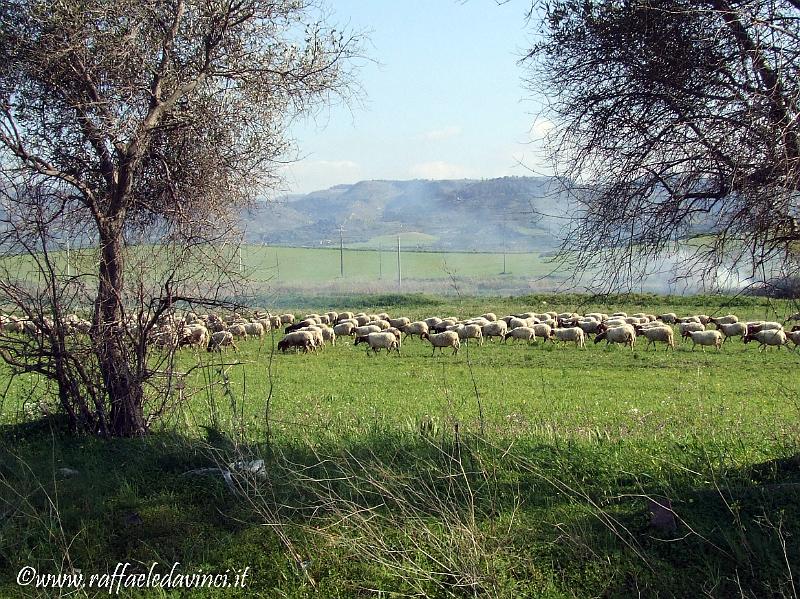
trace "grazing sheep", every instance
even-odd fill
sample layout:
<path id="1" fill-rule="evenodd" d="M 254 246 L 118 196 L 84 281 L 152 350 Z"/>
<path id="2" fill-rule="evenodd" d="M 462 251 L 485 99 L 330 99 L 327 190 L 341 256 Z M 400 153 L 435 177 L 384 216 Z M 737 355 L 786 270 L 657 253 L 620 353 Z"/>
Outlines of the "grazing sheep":
<path id="1" fill-rule="evenodd" d="M 222 352 L 222 348 L 233 347 L 234 351 L 238 351 L 238 348 L 234 342 L 234 338 L 231 332 L 227 331 L 219 331 L 212 334 L 207 348 L 207 352 L 218 351 Z"/>
<path id="2" fill-rule="evenodd" d="M 618 326 L 607 328 L 599 333 L 595 338 L 594 342 L 598 343 L 603 340 L 606 340 L 607 346 L 611 343 L 617 343 L 630 346 L 633 351 L 636 340 L 636 331 L 632 325 L 626 324 Z"/>
<path id="3" fill-rule="evenodd" d="M 247 338 L 247 333 L 246 328 L 244 324 L 233 324 L 228 326 L 227 330 L 232 333 L 233 337 L 245 339 Z"/>
<path id="4" fill-rule="evenodd" d="M 282 325 L 285 324 L 293 324 L 295 320 L 295 316 L 292 314 L 288 314 L 288 313 L 280 316 L 280 321 Z"/>
<path id="5" fill-rule="evenodd" d="M 493 337 L 497 337 L 504 338 L 508 328 L 507 324 L 503 320 L 499 320 L 486 325 L 482 329 L 482 333 L 484 338 L 489 338 L 491 342 Z"/>
<path id="6" fill-rule="evenodd" d="M 737 323 L 725 324 L 717 324 L 717 330 L 720 330 L 724 336 L 723 343 L 730 337 L 738 336 L 742 337 L 747 334 L 747 327 L 746 323 L 736 322 Z"/>
<path id="7" fill-rule="evenodd" d="M 313 335 L 315 348 L 319 348 L 324 347 L 325 342 L 325 338 L 323 334 L 324 325 L 313 325 L 299 330 L 309 332 Z"/>
<path id="8" fill-rule="evenodd" d="M 357 322 L 359 327 L 367 325 L 372 319 L 367 315 L 357 315 L 354 317 Z"/>
<path id="9" fill-rule="evenodd" d="M 381 332 L 374 332 L 364 336 L 360 336 L 356 337 L 354 344 L 367 343 L 369 347 L 367 351 L 371 348 L 376 355 L 381 349 L 387 349 L 387 353 L 390 353 L 392 349 L 395 349 L 399 356 L 400 350 L 400 345 L 395 335 L 390 332 L 383 331 Z"/>
<path id="10" fill-rule="evenodd" d="M 204 325 L 198 324 L 194 324 L 182 327 L 178 343 L 179 347 L 188 346 L 197 346 L 202 348 L 206 348 L 210 337 L 208 329 Z"/>
<path id="11" fill-rule="evenodd" d="M 430 329 L 434 327 L 442 322 L 442 319 L 437 317 L 430 317 L 426 319 L 424 319 L 424 321 L 429 328 Z"/>
<path id="12" fill-rule="evenodd" d="M 782 324 L 774 321 L 769 322 L 761 321 L 746 322 L 748 335 L 764 330 L 783 330 Z"/>
<path id="13" fill-rule="evenodd" d="M 360 326 L 355 329 L 353 333 L 356 337 L 364 337 L 371 333 L 376 332 L 381 332 L 382 330 L 379 326 L 375 325 L 367 325 L 363 326 Z"/>
<path id="14" fill-rule="evenodd" d="M 288 334 L 281 340 L 278 343 L 277 349 L 284 353 L 291 348 L 302 348 L 304 353 L 308 353 L 309 350 L 313 351 L 316 349 L 315 338 L 312 332 L 308 331 L 295 331 Z"/>
<path id="15" fill-rule="evenodd" d="M 399 318 L 389 319 L 389 322 L 392 327 L 402 330 L 405 326 L 411 323 L 410 319 L 406 317 L 401 317 Z"/>
<path id="16" fill-rule="evenodd" d="M 368 322 L 366 326 L 378 326 L 382 331 L 387 329 L 392 326 L 388 320 L 378 319 L 373 321 Z"/>
<path id="17" fill-rule="evenodd" d="M 257 322 L 251 322 L 244 325 L 246 332 L 248 336 L 252 336 L 262 338 L 265 332 L 264 327 L 261 323 Z"/>
<path id="18" fill-rule="evenodd" d="M 347 311 L 339 313 L 338 317 L 336 320 L 337 324 L 343 322 L 341 321 L 349 320 L 354 318 L 354 313 L 349 311 Z"/>
<path id="19" fill-rule="evenodd" d="M 515 340 L 521 339 L 526 340 L 529 344 L 536 341 L 536 334 L 534 329 L 530 327 L 518 327 L 508 331 L 503 339 L 504 342 L 511 338 Z"/>
<path id="20" fill-rule="evenodd" d="M 512 316 L 507 323 L 508 329 L 513 329 L 523 327 L 527 327 L 528 323 L 526 319 L 517 318 Z"/>
<path id="21" fill-rule="evenodd" d="M 497 321 L 497 315 L 493 313 L 489 312 L 482 315 L 481 318 L 483 318 L 489 321 L 489 322 L 493 322 Z M 800 318 L 797 319 L 800 320 Z"/>
<path id="22" fill-rule="evenodd" d="M 664 342 L 666 345 L 665 349 L 670 348 L 674 350 L 675 349 L 674 338 L 674 333 L 672 327 L 668 325 L 663 325 L 659 326 L 641 326 L 636 329 L 637 334 L 642 335 L 648 339 L 645 349 L 647 350 L 652 343 L 654 350 L 657 350 L 655 345 L 657 341 Z"/>
<path id="23" fill-rule="evenodd" d="M 300 329 L 318 324 L 314 318 L 305 318 L 290 325 L 285 328 L 285 334 L 287 334 Z"/>
<path id="24" fill-rule="evenodd" d="M 683 339 L 690 338 L 685 334 L 688 332 L 699 332 L 705 330 L 705 326 L 699 322 L 691 321 L 689 322 L 682 322 L 678 323 L 678 331 L 680 335 Z"/>
<path id="25" fill-rule="evenodd" d="M 754 340 L 758 342 L 760 351 L 764 351 L 769 346 L 777 346 L 779 348 L 787 343 L 787 336 L 783 330 L 769 329 L 765 329 L 752 334 L 748 334 L 743 337 L 743 342 L 748 343 Z"/>
<path id="26" fill-rule="evenodd" d="M 456 331 L 461 340 L 477 339 L 480 346 L 483 346 L 483 341 L 482 326 L 477 324 L 467 324 L 465 325 L 459 325 L 459 327 Z"/>
<path id="27" fill-rule="evenodd" d="M 427 334 L 429 331 L 429 327 L 427 323 L 422 321 L 417 321 L 409 324 L 402 328 L 401 329 L 406 335 L 412 338 L 415 335 L 422 336 L 422 334 Z"/>
<path id="28" fill-rule="evenodd" d="M 733 324 L 738 323 L 738 317 L 732 314 L 720 317 L 712 317 L 708 320 L 713 324 L 719 329 L 719 325 L 724 324 Z"/>
<path id="29" fill-rule="evenodd" d="M 797 349 L 798 346 L 800 346 L 800 330 L 792 330 L 791 332 L 785 333 L 788 340 L 791 340 L 795 346 L 794 349 Z"/>
<path id="30" fill-rule="evenodd" d="M 576 347 L 585 348 L 585 336 L 583 330 L 578 327 L 569 327 L 571 328 L 553 329 L 551 330 L 549 338 L 553 341 L 560 341 L 567 342 L 571 341 L 575 342 Z"/>
<path id="31" fill-rule="evenodd" d="M 705 346 L 715 346 L 718 351 L 721 351 L 722 339 L 722 333 L 717 330 L 704 330 L 696 331 L 688 330 L 681 334 L 685 338 L 691 338 L 693 342 L 692 351 L 695 350 L 696 345 L 700 345 L 703 351 L 704 351 Z"/>
<path id="32" fill-rule="evenodd" d="M 592 319 L 583 320 L 576 322 L 577 326 L 583 330 L 585 335 L 592 334 L 597 334 L 600 323 L 599 321 L 592 318 Z"/>
<path id="33" fill-rule="evenodd" d="M 343 323 L 336 324 L 333 328 L 334 333 L 338 336 L 351 336 L 356 328 L 356 324 L 352 322 L 341 322 Z"/>
<path id="34" fill-rule="evenodd" d="M 420 335 L 421 339 L 427 339 L 432 344 L 433 350 L 432 354 L 434 356 L 436 348 L 439 348 L 441 354 L 443 347 L 453 347 L 453 355 L 457 354 L 460 347 L 460 341 L 457 333 L 453 331 L 446 331 L 446 332 L 435 334 L 424 333 Z"/>
<path id="35" fill-rule="evenodd" d="M 552 328 L 549 324 L 545 323 L 538 323 L 531 327 L 534 331 L 537 338 L 540 338 L 546 341 L 550 339 L 550 335 Z"/>

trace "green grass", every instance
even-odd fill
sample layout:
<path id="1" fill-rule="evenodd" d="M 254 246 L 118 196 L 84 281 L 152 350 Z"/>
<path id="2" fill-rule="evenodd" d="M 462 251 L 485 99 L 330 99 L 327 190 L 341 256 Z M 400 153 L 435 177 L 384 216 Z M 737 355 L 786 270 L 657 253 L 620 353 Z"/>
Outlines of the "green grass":
<path id="1" fill-rule="evenodd" d="M 281 247 L 248 246 L 243 254 L 245 267 L 251 273 L 254 281 L 269 281 L 279 284 L 321 283 L 341 278 L 340 251 L 338 247 L 321 249 Z M 411 250 L 406 247 L 401 249 L 401 270 L 403 278 L 408 280 L 449 279 L 453 277 L 479 277 L 500 275 L 503 270 L 503 253 L 441 252 L 424 252 Z M 359 250 L 344 248 L 344 280 L 356 282 L 378 281 L 382 269 L 383 280 L 390 283 L 397 280 L 397 255 L 396 246 L 384 246 L 380 259 L 378 250 Z M 523 254 L 509 253 L 506 257 L 506 271 L 519 276 L 534 277 L 546 274 L 552 270 L 536 253 Z"/>
<path id="2" fill-rule="evenodd" d="M 84 572 L 102 572 L 120 561 L 182 563 L 187 571 L 251 567 L 251 592 L 271 596 L 370 596 L 370 589 L 437 596 L 570 597 L 687 596 L 791 596 L 800 565 L 799 515 L 800 353 L 786 350 L 763 352 L 734 340 L 721 351 L 691 352 L 687 343 L 673 352 L 590 345 L 584 350 L 566 346 L 491 343 L 432 358 L 430 346 L 415 339 L 404 343 L 400 354 L 371 356 L 345 339 L 315 355 L 274 355 L 269 379 L 271 339 L 243 342 L 241 353 L 219 356 L 182 350 L 177 368 L 187 369 L 202 360 L 208 367 L 192 374 L 186 388 L 191 398 L 147 439 L 103 441 L 67 435 L 25 422 L 23 406 L 43 394 L 33 378 L 16 378 L 4 401 L 3 459 L 0 468 L 0 596 L 30 596 L 12 581 L 22 564 L 36 563 L 42 571 L 58 572 L 64 553 Z M 352 297 L 348 307 L 416 317 L 567 309 L 736 313 L 745 318 L 785 315 L 790 305 L 758 298 L 625 296 L 602 301 L 568 294 L 486 299 L 385 295 Z M 214 455 L 224 463 L 244 456 L 265 458 L 269 479 L 251 488 L 251 501 L 230 492 L 219 478 L 184 476 L 187 470 L 214 465 Z M 675 534 L 649 528 L 645 496 L 668 496 L 680 519 Z M 81 472 L 67 479 L 52 473 L 63 465 Z M 271 389 L 270 434 L 266 436 L 265 407 Z M 205 592 L 185 596 L 241 596 Z M 46 502 L 58 493 L 57 512 Z M 142 522 L 126 522 L 133 512 Z"/>

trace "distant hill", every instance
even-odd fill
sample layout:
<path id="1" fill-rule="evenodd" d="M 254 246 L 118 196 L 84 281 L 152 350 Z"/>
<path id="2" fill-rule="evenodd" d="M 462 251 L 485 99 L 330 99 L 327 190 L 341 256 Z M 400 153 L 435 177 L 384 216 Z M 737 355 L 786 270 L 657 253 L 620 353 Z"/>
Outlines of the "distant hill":
<path id="1" fill-rule="evenodd" d="M 373 247 L 393 243 L 398 232 L 402 232 L 405 245 L 433 250 L 498 251 L 504 248 L 513 251 L 550 250 L 559 244 L 558 234 L 565 224 L 561 217 L 572 213 L 573 207 L 558 191 L 557 185 L 552 179 L 540 177 L 506 177 L 486 180 L 455 180 L 363 181 L 349 185 L 341 185 L 303 195 L 289 195 L 261 204 L 246 217 L 246 234 L 248 242 L 293 246 L 316 246 L 339 245 L 339 227 L 343 226 L 345 243 L 349 247 Z"/>

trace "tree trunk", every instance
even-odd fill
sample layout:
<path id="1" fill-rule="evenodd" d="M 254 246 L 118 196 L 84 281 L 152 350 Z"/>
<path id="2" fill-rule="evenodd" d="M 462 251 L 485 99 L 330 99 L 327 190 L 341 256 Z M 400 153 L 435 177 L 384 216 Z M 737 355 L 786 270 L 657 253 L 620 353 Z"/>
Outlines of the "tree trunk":
<path id="1" fill-rule="evenodd" d="M 143 408 L 144 396 L 142 382 L 136 374 L 136 369 L 132 368 L 130 348 L 126 346 L 126 332 L 123 317 L 124 312 L 122 303 L 124 258 L 122 248 L 122 226 L 118 223 L 100 227 L 100 242 L 99 287 L 95 304 L 93 328 L 96 354 L 110 404 L 108 430 L 111 436 L 134 436 L 144 434 L 146 427 Z"/>

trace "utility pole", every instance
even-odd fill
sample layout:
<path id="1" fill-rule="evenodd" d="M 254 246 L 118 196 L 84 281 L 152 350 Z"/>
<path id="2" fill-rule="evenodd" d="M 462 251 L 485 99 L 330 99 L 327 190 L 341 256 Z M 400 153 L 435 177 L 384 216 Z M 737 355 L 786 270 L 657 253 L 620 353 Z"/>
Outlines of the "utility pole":
<path id="1" fill-rule="evenodd" d="M 340 226 L 339 230 L 340 234 L 340 274 L 341 278 L 344 278 L 344 272 L 343 249 L 343 226 Z"/>
<path id="2" fill-rule="evenodd" d="M 241 245 L 239 245 L 238 250 L 238 257 L 239 273 L 242 274 L 243 272 L 243 267 L 242 250 Z"/>
<path id="3" fill-rule="evenodd" d="M 507 227 L 506 225 L 507 221 L 507 216 L 504 212 L 503 221 L 503 229 L 502 233 L 503 241 L 503 270 L 501 274 L 507 274 L 506 269 L 506 249 Z"/>
<path id="4" fill-rule="evenodd" d="M 402 283 L 401 268 L 401 253 L 400 238 L 400 234 L 398 234 L 397 239 L 397 260 L 398 282 L 398 287 L 401 287 Z"/>

